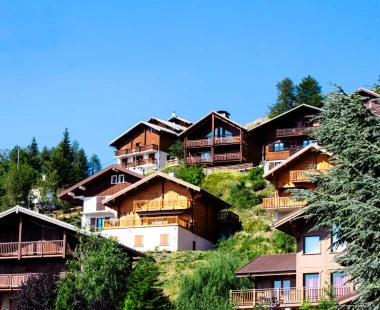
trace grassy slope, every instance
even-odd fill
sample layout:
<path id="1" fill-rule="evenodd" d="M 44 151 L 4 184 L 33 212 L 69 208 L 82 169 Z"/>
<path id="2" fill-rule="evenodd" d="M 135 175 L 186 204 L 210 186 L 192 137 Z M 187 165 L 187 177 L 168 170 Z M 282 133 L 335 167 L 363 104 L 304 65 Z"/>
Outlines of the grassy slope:
<path id="1" fill-rule="evenodd" d="M 235 208 L 230 209 L 238 214 L 243 224 L 243 229 L 228 240 L 223 242 L 220 247 L 214 250 L 206 252 L 202 251 L 183 251 L 174 253 L 160 252 L 153 254 L 161 270 L 161 284 L 166 294 L 175 300 L 179 292 L 179 284 L 182 276 L 192 272 L 197 265 L 206 260 L 217 251 L 236 252 L 236 255 L 242 256 L 243 261 L 247 262 L 258 254 L 268 254 L 278 252 L 278 247 L 274 244 L 273 233 L 270 229 L 271 218 L 258 218 L 254 216 L 255 212 L 259 206 L 254 206 L 250 209 L 239 210 Z M 203 182 L 202 187 L 225 200 L 229 200 L 230 189 L 235 182 L 239 182 L 244 178 L 245 174 L 232 172 L 217 172 L 207 176 Z M 273 187 L 269 186 L 262 191 L 267 196 L 273 196 Z"/>

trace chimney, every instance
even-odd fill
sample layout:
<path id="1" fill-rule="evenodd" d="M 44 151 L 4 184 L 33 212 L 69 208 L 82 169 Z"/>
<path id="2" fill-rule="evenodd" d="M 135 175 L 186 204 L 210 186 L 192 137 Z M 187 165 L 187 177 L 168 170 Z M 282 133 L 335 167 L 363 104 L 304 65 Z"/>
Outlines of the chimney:
<path id="1" fill-rule="evenodd" d="M 230 115 L 230 113 L 224 110 L 221 110 L 216 112 L 224 117 L 229 119 Z"/>
<path id="2" fill-rule="evenodd" d="M 172 118 L 176 118 L 175 110 L 174 112 L 173 110 L 172 117 Z"/>

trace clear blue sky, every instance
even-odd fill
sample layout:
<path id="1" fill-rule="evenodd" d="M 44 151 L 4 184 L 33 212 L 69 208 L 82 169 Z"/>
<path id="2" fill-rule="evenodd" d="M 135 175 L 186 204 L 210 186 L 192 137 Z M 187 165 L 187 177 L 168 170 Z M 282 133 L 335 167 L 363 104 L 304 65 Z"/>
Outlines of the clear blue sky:
<path id="1" fill-rule="evenodd" d="M 17 144 L 25 147 L 35 135 L 40 147 L 44 145 L 51 147 L 61 140 L 64 129 L 68 126 L 72 140 L 78 140 L 88 154 L 97 153 L 105 166 L 112 162 L 113 154 L 108 142 L 139 121 L 153 116 L 168 118 L 172 112 L 196 121 L 211 110 L 225 109 L 229 111 L 233 120 L 244 124 L 264 115 L 276 98 L 275 83 L 288 76 L 298 83 L 302 77 L 310 74 L 320 82 L 324 91 L 332 90 L 328 82 L 336 82 L 349 91 L 374 84 L 380 72 L 380 0 L 334 0 L 242 1 L 212 0 L 108 1 L 38 1 L 0 0 L 0 148 L 10 148 Z"/>

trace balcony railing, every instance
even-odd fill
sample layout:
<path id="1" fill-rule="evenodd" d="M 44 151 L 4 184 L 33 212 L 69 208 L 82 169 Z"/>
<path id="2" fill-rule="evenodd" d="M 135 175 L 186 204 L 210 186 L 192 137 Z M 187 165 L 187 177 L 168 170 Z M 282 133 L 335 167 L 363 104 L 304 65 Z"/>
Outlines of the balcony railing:
<path id="1" fill-rule="evenodd" d="M 240 160 L 240 154 L 238 153 L 229 153 L 225 154 L 214 154 L 214 161 L 227 161 L 236 160 Z"/>
<path id="2" fill-rule="evenodd" d="M 133 203 L 133 209 L 135 212 L 144 211 L 151 211 L 172 210 L 179 210 L 186 209 L 191 207 L 191 203 L 190 199 L 168 200 L 157 199 L 153 200 L 134 200 Z"/>
<path id="3" fill-rule="evenodd" d="M 157 159 L 153 158 L 150 158 L 146 159 L 142 159 L 134 161 L 127 162 L 123 163 L 128 167 L 132 167 L 145 165 L 152 164 L 157 164 Z"/>
<path id="4" fill-rule="evenodd" d="M 308 135 L 312 134 L 315 130 L 315 127 L 299 127 L 295 128 L 276 129 L 276 134 L 277 138 L 283 137 L 298 136 Z"/>
<path id="5" fill-rule="evenodd" d="M 8 291 L 15 290 L 19 289 L 22 283 L 26 281 L 29 277 L 37 275 L 38 274 L 0 274 L 0 291 Z"/>
<path id="6" fill-rule="evenodd" d="M 204 157 L 199 156 L 195 156 L 193 157 L 189 157 L 186 159 L 186 163 L 189 164 L 194 164 L 209 163 L 211 162 L 211 158 L 210 156 Z"/>
<path id="7" fill-rule="evenodd" d="M 146 151 L 158 151 L 158 145 L 154 144 L 150 144 L 150 145 L 137 146 L 133 148 L 126 149 L 120 150 L 115 151 L 115 156 L 120 156 L 124 155 L 133 154 Z"/>
<path id="8" fill-rule="evenodd" d="M 309 182 L 310 180 L 310 178 L 306 175 L 304 174 L 320 174 L 325 172 L 327 170 L 325 169 L 318 170 L 314 169 L 308 169 L 304 170 L 296 170 L 290 171 L 290 181 L 293 182 Z"/>
<path id="9" fill-rule="evenodd" d="M 50 241 L 39 241 L 21 242 L 21 257 L 44 256 L 62 256 L 64 253 L 64 244 L 63 240 L 52 240 Z M 18 257 L 19 253 L 19 242 L 11 242 L 9 243 L 0 243 L 0 258 L 14 258 Z"/>
<path id="10" fill-rule="evenodd" d="M 312 303 L 318 303 L 320 300 L 329 298 L 330 292 L 327 287 L 319 287 L 317 288 L 292 288 L 270 289 L 247 290 L 233 291 L 230 292 L 231 300 L 232 304 L 237 308 L 241 308 L 242 309 L 246 307 L 260 305 L 286 307 L 284 306 L 291 305 L 296 307 L 302 304 L 305 299 Z M 342 286 L 340 287 L 333 287 L 333 291 L 335 299 L 350 294 L 354 291 L 352 286 Z"/>
<path id="11" fill-rule="evenodd" d="M 211 146 L 212 144 L 212 140 L 211 138 L 209 139 L 203 139 L 191 140 L 187 140 L 186 145 L 188 147 L 194 147 Z"/>
<path id="12" fill-rule="evenodd" d="M 240 220 L 239 216 L 233 212 L 229 211 L 222 211 L 218 213 L 218 220 L 223 221 L 230 221 L 239 222 Z"/>
<path id="13" fill-rule="evenodd" d="M 218 137 L 214 137 L 214 144 L 229 144 L 240 143 L 241 141 L 241 137 L 239 136 L 222 136 Z"/>
<path id="14" fill-rule="evenodd" d="M 185 228 L 189 228 L 190 227 L 188 222 L 182 219 L 177 216 L 155 217 L 146 217 L 138 218 L 134 217 L 128 218 L 123 219 L 111 220 L 105 220 L 103 229 L 126 228 L 130 227 L 153 226 L 161 226 L 174 225 L 178 225 Z"/>
<path id="15" fill-rule="evenodd" d="M 272 197 L 270 198 L 264 198 L 263 201 L 263 208 L 268 209 L 288 208 L 291 207 L 301 207 L 306 205 L 308 201 L 302 201 L 298 202 L 292 197 Z"/>
<path id="16" fill-rule="evenodd" d="M 166 167 L 170 167 L 179 165 L 184 162 L 181 159 L 177 158 L 174 159 L 171 159 L 166 161 Z"/>

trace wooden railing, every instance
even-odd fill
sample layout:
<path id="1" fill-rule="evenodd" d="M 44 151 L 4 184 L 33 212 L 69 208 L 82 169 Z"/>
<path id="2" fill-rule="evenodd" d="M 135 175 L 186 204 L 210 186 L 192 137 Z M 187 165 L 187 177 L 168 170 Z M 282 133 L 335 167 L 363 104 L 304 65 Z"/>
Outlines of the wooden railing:
<path id="1" fill-rule="evenodd" d="M 301 207 L 306 205 L 308 201 L 301 201 L 299 202 L 295 201 L 293 197 L 273 197 L 269 198 L 264 198 L 263 201 L 263 208 L 268 209 L 286 208 L 291 207 Z"/>
<path id="2" fill-rule="evenodd" d="M 167 216 L 165 217 L 146 217 L 138 218 L 134 217 L 122 219 L 112 220 L 105 220 L 103 229 L 124 228 L 132 227 L 151 226 L 179 225 L 185 228 L 189 228 L 189 223 L 182 219 L 177 216 Z"/>
<path id="3" fill-rule="evenodd" d="M 241 164 L 224 166 L 220 166 L 216 167 L 208 168 L 210 172 L 219 171 L 242 171 L 244 172 L 249 170 L 253 168 L 254 167 L 252 163 L 244 163 L 246 164 Z"/>
<path id="4" fill-rule="evenodd" d="M 150 164 L 155 164 L 157 163 L 157 159 L 153 158 L 149 158 L 147 159 L 142 159 L 134 161 L 128 162 L 124 162 L 124 163 L 127 167 L 138 166 Z"/>
<path id="5" fill-rule="evenodd" d="M 328 298 L 330 293 L 328 288 L 283 288 L 281 289 L 262 289 L 240 290 L 234 290 L 230 292 L 231 302 L 237 308 L 244 308 L 248 306 L 262 305 L 283 307 L 287 305 L 298 306 L 305 300 L 307 300 L 312 303 L 317 303 L 322 299 Z M 333 291 L 335 298 L 338 298 L 349 294 L 353 292 L 353 288 L 350 286 L 344 286 L 342 287 L 334 287 Z"/>
<path id="6" fill-rule="evenodd" d="M 276 129 L 276 134 L 277 138 L 283 137 L 296 136 L 308 135 L 312 134 L 315 130 L 315 127 L 299 127 L 295 128 Z"/>
<path id="7" fill-rule="evenodd" d="M 152 211 L 167 210 L 186 209 L 190 207 L 191 207 L 191 203 L 190 199 L 168 200 L 157 199 L 153 200 L 134 200 L 133 203 L 133 210 L 137 212 L 142 211 Z"/>
<path id="8" fill-rule="evenodd" d="M 154 144 L 150 144 L 150 145 L 137 146 L 133 148 L 126 149 L 120 150 L 115 151 L 115 156 L 119 156 L 131 154 L 135 154 L 141 152 L 154 150 L 157 151 L 158 149 L 158 145 Z"/>
<path id="9" fill-rule="evenodd" d="M 6 291 L 17 290 L 21 285 L 24 282 L 30 277 L 32 276 L 36 276 L 38 274 L 0 274 L 0 291 Z"/>
<path id="10" fill-rule="evenodd" d="M 21 242 L 21 257 L 40 256 L 46 255 L 49 256 L 56 255 L 60 256 L 64 254 L 64 244 L 63 240 L 51 240 L 47 241 L 35 241 Z M 12 242 L 10 243 L 0 243 L 0 258 L 13 258 L 18 257 L 19 251 L 19 242 Z"/>
<path id="11" fill-rule="evenodd" d="M 166 167 L 176 166 L 181 164 L 182 162 L 183 161 L 178 158 L 174 158 L 176 159 L 167 160 L 166 163 Z"/>
<path id="12" fill-rule="evenodd" d="M 239 216 L 233 212 L 229 211 L 222 211 L 218 213 L 218 220 L 223 221 L 232 221 L 239 222 L 240 220 Z"/>
<path id="13" fill-rule="evenodd" d="M 186 145 L 188 147 L 194 147 L 211 146 L 212 144 L 212 140 L 211 138 L 209 139 L 203 139 L 191 140 L 187 140 Z"/>
<path id="14" fill-rule="evenodd" d="M 186 159 L 186 163 L 189 164 L 196 164 L 205 163 L 209 163 L 211 162 L 211 158 L 210 156 L 204 157 L 198 156 L 194 156 L 196 157 L 189 157 Z"/>
<path id="15" fill-rule="evenodd" d="M 293 182 L 309 182 L 310 180 L 310 178 L 304 173 L 309 174 L 320 174 L 325 172 L 327 170 L 325 169 L 318 170 L 314 169 L 307 169 L 303 170 L 296 170 L 290 171 L 290 181 Z"/>
<path id="16" fill-rule="evenodd" d="M 239 160 L 240 158 L 240 154 L 238 153 L 229 153 L 225 154 L 214 154 L 214 161 L 222 161 Z"/>
<path id="17" fill-rule="evenodd" d="M 222 136 L 218 137 L 214 137 L 214 144 L 227 144 L 240 143 L 241 141 L 241 137 L 239 136 Z"/>

